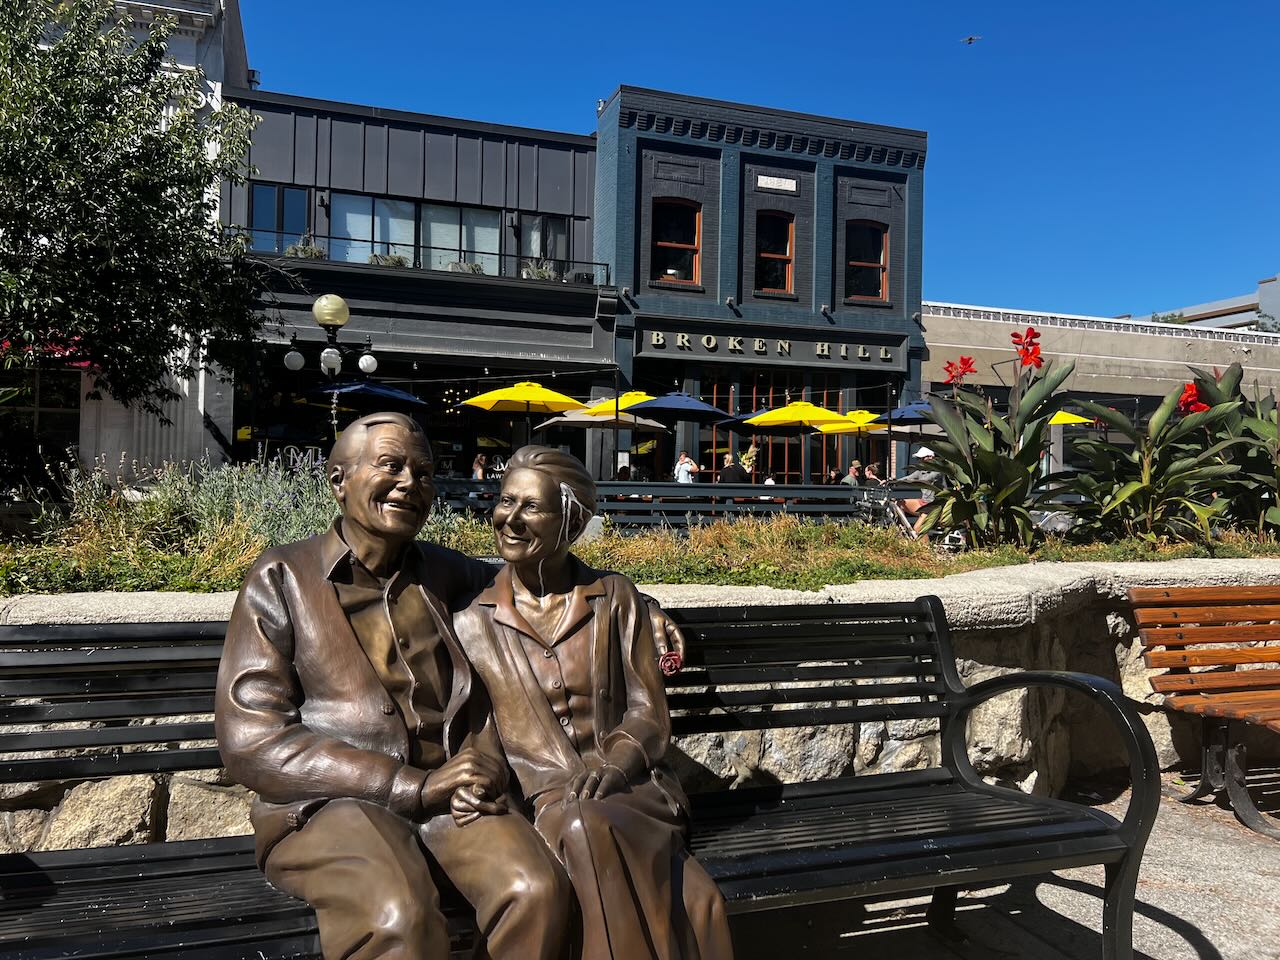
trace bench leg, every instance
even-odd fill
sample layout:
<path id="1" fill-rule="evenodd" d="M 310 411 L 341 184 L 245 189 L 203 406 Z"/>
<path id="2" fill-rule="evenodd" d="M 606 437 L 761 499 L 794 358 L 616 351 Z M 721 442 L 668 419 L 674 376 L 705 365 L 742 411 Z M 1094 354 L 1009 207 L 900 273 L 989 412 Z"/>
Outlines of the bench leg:
<path id="1" fill-rule="evenodd" d="M 1210 795 L 1215 795 L 1224 789 L 1224 763 L 1227 750 L 1227 722 L 1220 718 L 1202 717 L 1202 753 L 1201 772 L 1199 781 L 1193 791 L 1179 800 L 1184 803 L 1190 803 Z"/>
<path id="2" fill-rule="evenodd" d="M 939 887 L 934 890 L 931 902 L 926 913 L 926 919 L 932 931 L 943 939 L 953 943 L 961 943 L 967 940 L 955 922 L 955 910 L 959 888 L 955 887 Z"/>
<path id="3" fill-rule="evenodd" d="M 1133 960 L 1132 933 L 1134 904 L 1140 857 L 1131 853 L 1119 862 L 1106 865 L 1103 913 L 1103 960 Z"/>
<path id="4" fill-rule="evenodd" d="M 1226 788 L 1234 814 L 1240 822 L 1255 832 L 1276 839 L 1280 839 L 1280 828 L 1274 820 L 1260 813 L 1248 791 L 1246 775 L 1247 771 L 1246 747 L 1238 738 L 1231 738 L 1230 744 L 1226 751 Z"/>

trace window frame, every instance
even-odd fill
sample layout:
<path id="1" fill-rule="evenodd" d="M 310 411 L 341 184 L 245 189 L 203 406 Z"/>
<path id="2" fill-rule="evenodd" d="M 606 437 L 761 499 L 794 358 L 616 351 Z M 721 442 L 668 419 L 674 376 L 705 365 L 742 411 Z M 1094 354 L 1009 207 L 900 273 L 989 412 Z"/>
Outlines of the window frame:
<path id="1" fill-rule="evenodd" d="M 652 197 L 650 211 L 649 282 L 701 289 L 702 231 L 702 203 L 696 200 L 680 197 Z M 657 241 L 655 229 L 657 209 L 660 204 L 665 204 L 692 209 L 694 213 L 694 244 L 691 245 L 669 241 Z M 693 278 L 686 280 L 673 278 L 666 276 L 655 277 L 655 251 L 659 249 L 692 250 L 693 256 Z"/>
<path id="2" fill-rule="evenodd" d="M 313 234 L 312 192 L 311 187 L 262 181 L 249 180 L 247 219 L 251 248 L 254 252 L 283 255 L 286 248 Z M 296 236 L 285 229 L 285 194 L 292 190 L 302 194 L 304 216 L 302 229 L 293 240 L 286 242 L 286 238 Z M 273 190 L 272 211 L 272 228 L 265 229 L 254 226 L 254 218 L 259 206 L 255 197 L 258 187 Z M 271 234 L 274 244 L 270 248 L 254 246 L 254 236 L 259 233 Z"/>
<path id="3" fill-rule="evenodd" d="M 843 299 L 848 302 L 888 303 L 889 275 L 890 225 L 879 221 L 866 218 L 850 218 L 845 221 L 844 259 Z M 851 259 L 849 247 L 849 228 L 856 225 L 874 226 L 879 229 L 881 234 L 881 253 L 879 262 L 860 261 Z M 850 267 L 857 267 L 878 269 L 880 273 L 880 295 L 874 296 L 852 294 L 849 288 L 848 271 Z"/>
<path id="4" fill-rule="evenodd" d="M 753 270 L 753 293 L 771 295 L 794 295 L 795 288 L 795 215 L 788 211 L 773 209 L 758 209 L 756 213 L 755 252 L 755 260 Z M 774 217 L 786 220 L 787 226 L 787 251 L 786 255 L 763 252 L 760 247 L 760 220 L 765 217 Z M 761 259 L 783 261 L 786 266 L 786 288 L 763 287 L 759 281 L 759 263 Z"/>

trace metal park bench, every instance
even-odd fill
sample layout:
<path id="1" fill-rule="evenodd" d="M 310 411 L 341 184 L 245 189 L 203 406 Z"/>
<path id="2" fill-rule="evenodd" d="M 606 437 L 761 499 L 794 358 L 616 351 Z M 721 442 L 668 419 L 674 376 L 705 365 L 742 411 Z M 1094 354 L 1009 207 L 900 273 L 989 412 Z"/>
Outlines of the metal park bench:
<path id="1" fill-rule="evenodd" d="M 883 503 L 887 492 L 897 499 L 920 497 L 919 487 L 870 488 L 839 485 L 783 484 L 769 485 L 759 484 L 603 482 L 598 484 L 599 512 L 619 528 L 640 528 L 663 526 L 679 528 L 695 523 L 734 518 L 785 514 L 813 519 L 864 520 L 875 514 L 874 505 Z M 437 500 L 456 511 L 488 515 L 500 482 L 442 479 L 437 480 Z"/>
<path id="2" fill-rule="evenodd" d="M 681 737 L 934 718 L 941 728 L 941 765 L 928 769 L 694 794 L 692 802 L 691 847 L 720 885 L 732 913 L 933 891 L 932 923 L 951 925 L 957 889 L 1087 864 L 1106 864 L 1103 958 L 1130 959 L 1134 889 L 1140 860 L 1159 800 L 1155 750 L 1134 708 L 1111 682 L 1081 674 L 1038 672 L 1002 676 L 965 688 L 959 678 L 940 601 L 927 597 L 911 603 L 702 608 L 672 611 L 690 640 L 686 668 L 668 682 L 673 731 Z M 251 837 L 0 855 L 0 954 L 11 960 L 182 958 L 186 960 L 279 960 L 318 956 L 314 919 L 309 907 L 272 889 L 254 866 Z M 0 782 L 63 781 L 217 768 L 210 713 L 224 624 L 0 626 Z M 965 752 L 966 715 L 987 698 L 1028 685 L 1065 686 L 1093 698 L 1110 715 L 1127 746 L 1134 793 L 1122 821 L 1089 807 L 988 785 L 973 771 Z M 468 927 L 468 908 L 456 898 L 446 903 L 463 945 Z"/>
<path id="3" fill-rule="evenodd" d="M 1129 595 L 1148 667 L 1168 670 L 1151 678 L 1152 689 L 1165 695 L 1165 707 L 1201 717 L 1202 755 L 1200 781 L 1184 803 L 1219 794 L 1225 789 L 1236 817 L 1252 830 L 1280 840 L 1280 826 L 1260 812 L 1249 794 L 1243 728 L 1250 723 L 1280 734 L 1280 585 L 1182 588 L 1133 588 Z"/>

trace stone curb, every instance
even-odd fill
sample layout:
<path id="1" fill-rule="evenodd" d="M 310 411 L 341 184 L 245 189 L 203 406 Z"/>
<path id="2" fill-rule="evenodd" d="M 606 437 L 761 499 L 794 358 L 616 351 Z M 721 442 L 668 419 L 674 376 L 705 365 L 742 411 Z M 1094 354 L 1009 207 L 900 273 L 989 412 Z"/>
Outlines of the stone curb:
<path id="1" fill-rule="evenodd" d="M 642 585 L 642 589 L 668 607 L 803 604 L 813 603 L 905 601 L 929 594 L 940 596 L 953 630 L 1023 628 L 1049 615 L 1062 616 L 1102 598 L 1122 602 L 1126 591 L 1134 586 L 1260 584 L 1280 583 L 1280 559 L 1195 559 L 1152 562 L 1088 563 L 1038 563 L 973 571 L 934 579 L 865 581 L 810 591 L 762 587 L 684 584 Z M 21 595 L 0 599 L 0 624 L 153 622 L 158 621 L 220 621 L 228 619 L 236 594 L 229 592 L 208 594 L 152 592 Z"/>

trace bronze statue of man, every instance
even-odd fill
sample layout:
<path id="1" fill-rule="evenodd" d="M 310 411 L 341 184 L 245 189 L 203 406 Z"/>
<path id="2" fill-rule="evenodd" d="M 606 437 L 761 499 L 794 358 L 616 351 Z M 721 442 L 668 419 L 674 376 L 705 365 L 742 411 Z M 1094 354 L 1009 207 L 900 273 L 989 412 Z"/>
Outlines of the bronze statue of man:
<path id="1" fill-rule="evenodd" d="M 563 869 L 526 818 L 507 813 L 506 764 L 491 722 L 486 692 L 473 675 L 452 630 L 452 614 L 491 579 L 492 569 L 453 551 L 416 541 L 434 498 L 430 445 L 415 421 L 399 414 L 373 414 L 350 424 L 333 448 L 327 472 L 342 515 L 325 534 L 264 552 L 248 576 L 232 613 L 217 685 L 216 724 L 219 747 L 230 775 L 259 794 L 252 813 L 258 863 L 274 886 L 315 906 L 326 960 L 386 958 L 445 960 L 450 944 L 432 873 L 441 870 L 475 909 L 480 936 L 492 960 L 552 960 L 562 954 L 574 896 Z"/>

